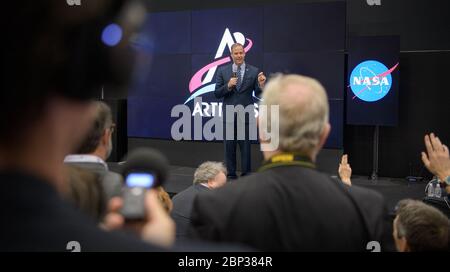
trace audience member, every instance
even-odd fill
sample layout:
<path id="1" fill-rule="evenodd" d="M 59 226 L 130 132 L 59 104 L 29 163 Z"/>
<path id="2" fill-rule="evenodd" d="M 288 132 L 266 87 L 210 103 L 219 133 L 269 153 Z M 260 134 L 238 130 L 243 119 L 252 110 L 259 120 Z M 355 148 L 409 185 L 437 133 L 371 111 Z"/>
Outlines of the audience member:
<path id="1" fill-rule="evenodd" d="M 444 214 L 435 208 L 416 200 L 407 199 L 400 201 L 397 207 L 396 216 L 393 223 L 393 236 L 397 250 L 401 252 L 438 251 L 444 251 L 448 250 L 449 236 L 449 220 Z"/>
<path id="2" fill-rule="evenodd" d="M 113 123 L 111 110 L 108 105 L 103 102 L 97 101 L 94 104 L 95 111 L 94 116 L 94 120 L 90 130 L 75 154 L 72 154 L 65 157 L 64 161 L 66 164 L 73 165 L 92 171 L 100 175 L 105 196 L 103 199 L 108 202 L 112 197 L 120 195 L 121 189 L 123 184 L 123 180 L 122 176 L 116 173 L 109 171 L 106 162 L 105 162 L 112 152 L 112 134 L 114 130 L 114 123 Z"/>
<path id="3" fill-rule="evenodd" d="M 160 186 L 156 188 L 156 190 L 158 193 L 158 198 L 162 205 L 165 211 L 169 214 L 170 214 L 173 208 L 173 203 L 169 195 L 162 186 Z"/>
<path id="4" fill-rule="evenodd" d="M 94 110 L 90 99 L 106 80 L 105 74 L 108 68 L 105 56 L 94 54 L 100 50 L 93 38 L 100 36 L 97 19 L 117 15 L 124 1 L 114 1 L 114 6 L 108 1 L 102 1 L 97 5 L 84 5 L 77 7 L 77 13 L 73 13 L 73 8 L 58 1 L 28 1 L 19 3 L 11 3 L 8 7 L 13 16 L 8 17 L 8 30 L 5 38 L 8 42 L 3 61 L 6 68 L 3 72 L 4 84 L 0 99 L 0 172 L 0 213 L 2 225 L 0 251 L 65 251 L 69 242 L 74 241 L 78 243 L 81 251 L 144 251 L 161 250 L 161 246 L 170 246 L 174 239 L 174 223 L 162 208 L 154 191 L 150 191 L 146 200 L 147 219 L 143 224 L 141 237 L 154 245 L 129 237 L 122 233 L 109 233 L 99 229 L 94 222 L 61 198 L 61 193 L 67 189 L 63 160 L 81 143 L 91 126 Z"/>
<path id="5" fill-rule="evenodd" d="M 173 198 L 174 207 L 172 213 L 172 217 L 176 224 L 176 237 L 179 239 L 187 236 L 188 227 L 189 227 L 191 219 L 191 212 L 194 199 L 201 192 L 208 191 L 225 185 L 227 178 L 227 171 L 223 163 L 209 161 L 201 164 L 195 171 L 194 176 L 193 185 L 175 195 Z"/>
<path id="6" fill-rule="evenodd" d="M 101 222 L 107 210 L 107 201 L 105 201 L 105 197 L 101 179 L 99 175 L 95 173 L 79 167 L 69 165 L 66 168 L 68 176 L 68 182 L 69 184 L 67 193 L 65 194 L 67 199 L 73 203 L 78 209 L 98 222 Z"/>

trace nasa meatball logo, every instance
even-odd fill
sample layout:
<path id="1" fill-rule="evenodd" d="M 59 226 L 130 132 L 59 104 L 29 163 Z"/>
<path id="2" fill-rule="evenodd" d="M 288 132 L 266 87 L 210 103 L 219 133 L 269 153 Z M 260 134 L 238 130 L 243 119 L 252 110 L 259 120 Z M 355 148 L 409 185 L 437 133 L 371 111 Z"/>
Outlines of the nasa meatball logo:
<path id="1" fill-rule="evenodd" d="M 358 98 L 364 101 L 369 102 L 373 102 L 378 101 L 384 98 L 389 92 L 391 88 L 392 84 L 392 77 L 391 73 L 398 67 L 398 63 L 389 69 L 382 63 L 378 61 L 374 60 L 367 60 L 357 65 L 353 70 L 350 76 L 350 87 L 354 95 L 352 99 Z"/>

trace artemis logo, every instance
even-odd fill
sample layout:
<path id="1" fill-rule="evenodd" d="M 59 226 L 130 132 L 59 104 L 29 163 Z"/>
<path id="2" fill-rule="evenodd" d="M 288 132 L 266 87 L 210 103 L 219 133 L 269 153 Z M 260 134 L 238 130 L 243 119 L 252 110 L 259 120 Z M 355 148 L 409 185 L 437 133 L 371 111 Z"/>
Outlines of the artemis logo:
<path id="1" fill-rule="evenodd" d="M 376 6 L 381 6 L 381 0 L 366 0 L 367 4 L 371 6 L 378 5 Z"/>
<path id="2" fill-rule="evenodd" d="M 81 0 L 66 0 L 67 4 L 70 6 L 81 6 Z"/>
<path id="3" fill-rule="evenodd" d="M 353 70 L 350 77 L 350 85 L 351 89 L 354 94 L 353 99 L 357 97 L 362 100 L 368 102 L 373 102 L 377 101 L 381 99 L 387 95 L 391 88 L 392 82 L 392 78 L 391 73 L 398 67 L 398 63 L 389 69 L 385 65 L 380 62 L 373 60 L 367 60 L 357 65 Z"/>
<path id="4" fill-rule="evenodd" d="M 191 79 L 189 85 L 189 91 L 192 95 L 183 103 L 186 104 L 198 96 L 214 91 L 216 83 L 211 83 L 218 66 L 231 62 L 230 56 L 223 57 L 226 47 L 231 53 L 231 46 L 235 43 L 239 43 L 244 45 L 244 51 L 247 53 L 252 47 L 253 43 L 250 39 L 246 38 L 243 34 L 239 32 L 234 32 L 232 35 L 228 28 L 226 28 L 221 40 L 218 48 L 213 62 L 208 64 L 195 73 Z"/>

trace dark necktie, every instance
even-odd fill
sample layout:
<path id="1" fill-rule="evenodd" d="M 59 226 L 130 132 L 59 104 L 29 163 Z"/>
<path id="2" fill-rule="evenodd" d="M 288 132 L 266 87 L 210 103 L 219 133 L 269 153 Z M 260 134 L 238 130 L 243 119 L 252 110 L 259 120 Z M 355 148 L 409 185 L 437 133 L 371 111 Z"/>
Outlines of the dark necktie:
<path id="1" fill-rule="evenodd" d="M 237 90 L 240 90 L 241 84 L 242 86 L 241 71 L 241 66 L 238 66 L 237 71 Z"/>

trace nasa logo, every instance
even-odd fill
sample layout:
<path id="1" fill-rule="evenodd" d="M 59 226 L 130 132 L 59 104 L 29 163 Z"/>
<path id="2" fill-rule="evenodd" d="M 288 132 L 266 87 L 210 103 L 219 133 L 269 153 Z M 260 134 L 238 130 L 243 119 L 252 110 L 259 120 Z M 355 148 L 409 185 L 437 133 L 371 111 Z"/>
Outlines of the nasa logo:
<path id="1" fill-rule="evenodd" d="M 391 88 L 392 84 L 392 78 L 391 73 L 397 68 L 398 64 L 389 69 L 384 65 L 380 62 L 373 60 L 367 60 L 357 65 L 353 70 L 350 76 L 350 87 L 354 95 L 353 100 L 357 97 L 362 100 L 368 102 L 374 102 L 379 100 L 385 97 L 389 92 Z"/>

